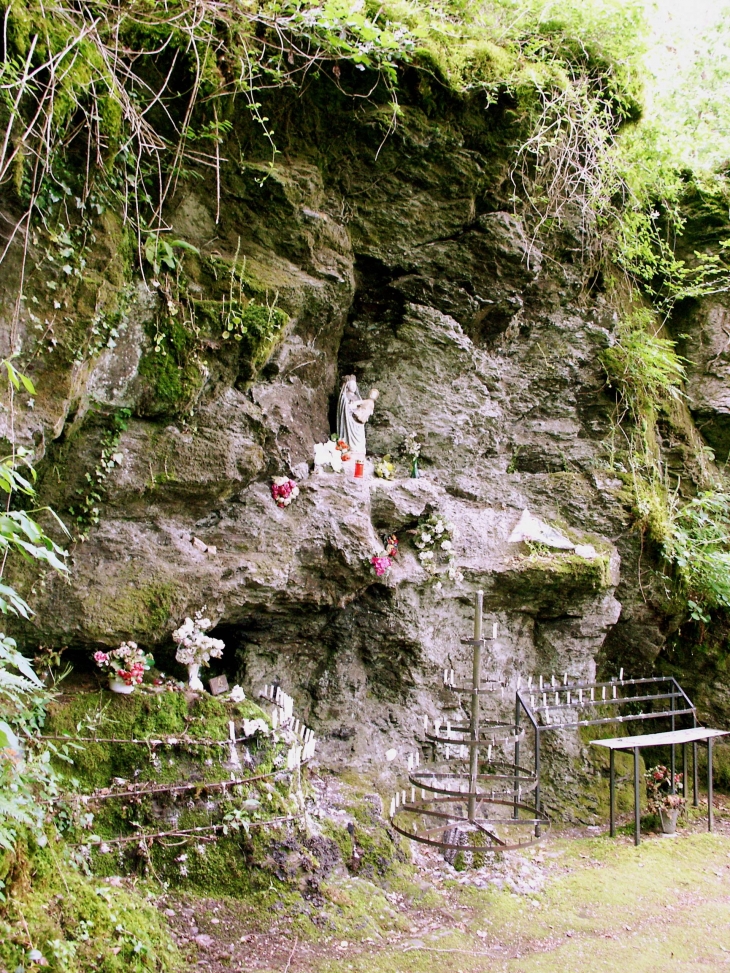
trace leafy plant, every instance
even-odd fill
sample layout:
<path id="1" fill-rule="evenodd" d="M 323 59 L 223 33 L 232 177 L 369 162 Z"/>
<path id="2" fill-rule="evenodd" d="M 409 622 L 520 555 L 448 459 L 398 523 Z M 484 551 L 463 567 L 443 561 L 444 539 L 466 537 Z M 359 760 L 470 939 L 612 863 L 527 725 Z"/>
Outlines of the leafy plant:
<path id="1" fill-rule="evenodd" d="M 180 268 L 180 255 L 175 252 L 180 250 L 199 254 L 199 250 L 191 244 L 182 240 L 167 240 L 159 234 L 150 234 L 145 241 L 144 249 L 145 259 L 151 266 L 154 274 L 158 275 L 164 269 L 172 273 L 177 273 Z"/>
<path id="2" fill-rule="evenodd" d="M 679 206 L 685 187 L 673 184 L 669 199 L 665 196 L 660 203 L 651 197 L 642 201 L 637 197 L 616 222 L 616 257 L 619 264 L 642 288 L 651 299 L 656 309 L 666 317 L 679 301 L 689 298 L 700 298 L 730 290 L 730 270 L 725 262 L 725 253 L 730 245 L 730 240 L 720 240 L 717 253 L 694 252 L 692 265 L 676 256 L 676 242 L 682 235 L 685 224 Z"/>
<path id="3" fill-rule="evenodd" d="M 682 589 L 687 599 L 691 616 L 698 621 L 707 622 L 707 609 L 718 608 L 730 609 L 730 495 L 720 491 L 707 491 L 682 505 L 676 495 L 671 498 L 669 534 L 664 544 L 664 556 L 676 567 Z"/>
<path id="4" fill-rule="evenodd" d="M 123 454 L 117 451 L 122 434 L 127 428 L 131 412 L 127 409 L 120 409 L 110 415 L 109 427 L 102 438 L 102 447 L 99 459 L 93 471 L 83 474 L 87 485 L 76 490 L 78 498 L 67 510 L 73 518 L 76 526 L 75 540 L 85 541 L 92 527 L 99 523 L 100 507 L 105 495 L 105 482 L 111 472 L 123 462 Z"/>
<path id="5" fill-rule="evenodd" d="M 51 750 L 47 747 L 34 748 L 33 735 L 42 724 L 46 706 L 51 697 L 36 675 L 29 660 L 20 653 L 14 640 L 0 632 L 0 847 L 12 849 L 19 826 L 26 826 L 35 832 L 39 840 L 44 841 L 43 828 L 45 809 L 38 799 L 54 793 L 56 784 L 50 761 Z M 29 618 L 33 611 L 23 597 L 11 586 L 2 581 L 9 556 L 13 554 L 66 573 L 65 553 L 44 531 L 33 517 L 44 510 L 52 514 L 56 523 L 65 531 L 62 522 L 47 507 L 24 511 L 10 509 L 18 494 L 32 500 L 36 496 L 32 481 L 36 478 L 27 453 L 11 440 L 12 452 L 0 462 L 0 488 L 6 495 L 5 511 L 0 515 L 0 611 Z M 36 394 L 32 381 L 17 371 L 10 360 L 2 362 L 7 377 L 8 407 L 12 414 L 15 393 L 22 385 L 29 394 Z"/>
<path id="6" fill-rule="evenodd" d="M 610 385 L 617 389 L 633 420 L 638 422 L 649 413 L 654 414 L 657 406 L 668 399 L 678 399 L 681 395 L 681 387 L 686 375 L 682 359 L 676 354 L 675 343 L 652 330 L 652 314 L 644 310 L 636 312 L 623 322 L 614 341 L 601 355 Z"/>
<path id="7" fill-rule="evenodd" d="M 221 315 L 222 327 L 222 336 L 225 341 L 232 338 L 236 341 L 242 341 L 245 337 L 250 342 L 258 344 L 268 341 L 283 329 L 289 319 L 287 314 L 277 307 L 278 293 L 274 298 L 273 303 L 264 305 L 248 298 L 245 294 L 246 279 L 245 275 L 246 261 L 245 256 L 239 268 L 238 258 L 240 243 L 240 237 L 235 256 L 231 265 L 228 300 L 224 297 Z"/>

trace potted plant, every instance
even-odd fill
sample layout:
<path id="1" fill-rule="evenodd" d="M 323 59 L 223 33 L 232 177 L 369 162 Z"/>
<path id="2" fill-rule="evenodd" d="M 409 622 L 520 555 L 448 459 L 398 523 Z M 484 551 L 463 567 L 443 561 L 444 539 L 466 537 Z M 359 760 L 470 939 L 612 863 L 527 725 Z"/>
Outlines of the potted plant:
<path id="1" fill-rule="evenodd" d="M 205 689 L 199 677 L 201 665 L 208 665 L 211 657 L 220 659 L 226 644 L 221 640 L 206 636 L 205 632 L 212 627 L 212 622 L 203 616 L 207 606 L 203 606 L 200 610 L 196 611 L 194 619 L 187 617 L 184 622 L 172 635 L 173 639 L 178 646 L 176 657 L 177 661 L 187 666 L 188 670 L 188 682 L 190 689 L 201 692 Z"/>
<path id="2" fill-rule="evenodd" d="M 659 815 L 663 833 L 671 835 L 676 834 L 676 823 L 680 812 L 685 806 L 683 774 L 674 774 L 674 793 L 672 793 L 672 777 L 671 772 L 665 765 L 658 765 L 646 771 L 645 776 L 649 810 Z"/>
<path id="3" fill-rule="evenodd" d="M 149 670 L 154 662 L 152 655 L 146 653 L 133 642 L 121 642 L 119 647 L 108 652 L 97 651 L 94 655 L 94 660 L 101 670 L 108 670 L 109 686 L 111 691 L 122 694 L 131 694 L 136 686 L 142 683 L 145 671 Z"/>

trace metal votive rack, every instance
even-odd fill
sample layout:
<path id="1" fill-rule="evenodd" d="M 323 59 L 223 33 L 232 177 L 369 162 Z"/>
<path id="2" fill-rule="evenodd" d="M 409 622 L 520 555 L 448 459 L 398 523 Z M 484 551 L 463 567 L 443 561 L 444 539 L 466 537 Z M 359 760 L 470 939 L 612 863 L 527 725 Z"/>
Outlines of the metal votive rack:
<path id="1" fill-rule="evenodd" d="M 496 639 L 496 623 L 491 637 L 484 637 L 482 630 L 483 593 L 478 591 L 475 600 L 474 638 L 461 640 L 462 644 L 473 646 L 471 686 L 456 686 L 454 670 L 444 671 L 444 685 L 448 692 L 471 696 L 469 723 L 454 723 L 444 720 L 434 721 L 433 730 L 424 716 L 424 744 L 432 754 L 431 767 L 421 766 L 419 750 L 409 755 L 407 762 L 409 788 L 398 791 L 390 802 L 390 823 L 397 832 L 410 839 L 443 850 L 447 859 L 459 852 L 475 854 L 524 848 L 538 841 L 542 829 L 549 822 L 522 798 L 534 790 L 538 781 L 533 771 L 519 766 L 520 746 L 525 730 L 517 724 L 482 717 L 481 697 L 503 690 L 504 686 L 496 679 L 481 679 L 482 657 L 487 643 Z"/>

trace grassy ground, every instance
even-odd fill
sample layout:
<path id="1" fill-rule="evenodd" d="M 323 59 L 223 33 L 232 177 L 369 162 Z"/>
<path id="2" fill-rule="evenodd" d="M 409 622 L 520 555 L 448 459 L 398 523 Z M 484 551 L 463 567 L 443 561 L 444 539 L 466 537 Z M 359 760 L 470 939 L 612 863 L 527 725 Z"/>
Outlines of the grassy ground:
<path id="1" fill-rule="evenodd" d="M 637 851 L 628 838 L 612 841 L 606 837 L 551 840 L 549 854 L 555 855 L 551 876 L 542 892 L 527 898 L 509 892 L 462 889 L 448 893 L 453 914 L 463 916 L 463 928 L 446 929 L 372 953 L 319 965 L 322 973 L 394 973 L 430 973 L 435 964 L 440 973 L 455 973 L 488 969 L 493 973 L 605 973 L 623 970 L 641 973 L 666 966 L 677 971 L 730 969 L 730 837 L 698 834 L 672 840 L 647 840 Z"/>
<path id="2" fill-rule="evenodd" d="M 605 832 L 583 828 L 553 832 L 538 846 L 471 872 L 456 873 L 434 855 L 417 853 L 415 875 L 396 890 L 384 891 L 350 875 L 331 882 L 320 908 L 323 915 L 332 912 L 333 904 L 344 906 L 337 930 L 324 926 L 320 937 L 303 934 L 295 918 L 281 914 L 268 929 L 247 933 L 237 925 L 234 942 L 221 928 L 234 928 L 223 903 L 213 904 L 207 919 L 196 909 L 196 923 L 211 942 L 190 957 L 205 971 L 251 970 L 293 973 L 486 973 L 640 973 L 665 968 L 681 972 L 730 970 L 730 804 L 722 797 L 717 804 L 715 834 L 706 833 L 706 819 L 697 811 L 674 840 L 647 831 L 638 850 L 628 825 L 612 840 Z"/>

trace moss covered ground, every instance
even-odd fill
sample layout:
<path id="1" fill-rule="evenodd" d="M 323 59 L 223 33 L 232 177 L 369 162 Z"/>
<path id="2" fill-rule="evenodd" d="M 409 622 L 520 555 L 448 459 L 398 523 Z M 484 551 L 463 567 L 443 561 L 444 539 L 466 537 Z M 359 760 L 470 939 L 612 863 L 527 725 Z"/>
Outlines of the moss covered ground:
<path id="1" fill-rule="evenodd" d="M 68 846 L 57 843 L 55 833 L 50 829 L 51 838 L 43 848 L 30 841 L 21 840 L 13 853 L 0 855 L 0 874 L 13 890 L 0 910 L 0 972 L 11 973 L 18 971 L 46 969 L 51 973 L 84 973 L 93 969 L 101 973 L 173 973 L 181 968 L 181 957 L 165 920 L 156 909 L 152 898 L 123 887 L 118 877 L 108 881 L 91 878 L 71 862 Z"/>
<path id="2" fill-rule="evenodd" d="M 322 973 L 382 973 L 431 970 L 435 963 L 442 973 L 455 973 L 488 969 L 497 973 L 600 973 L 624 969 L 639 973 L 667 966 L 673 970 L 722 970 L 730 967 L 730 888 L 730 837 L 726 834 L 697 834 L 673 839 L 653 838 L 635 849 L 630 838 L 568 837 L 549 840 L 542 855 L 550 864 L 545 888 L 536 894 L 518 896 L 508 890 L 487 891 L 446 883 L 442 893 L 455 920 L 423 935 L 417 927 L 432 924 L 414 918 L 417 925 L 405 940 L 363 955 L 350 955 L 315 966 Z"/>
<path id="3" fill-rule="evenodd" d="M 378 885 L 350 873 L 333 876 L 321 889 L 319 898 L 275 902 L 264 918 L 247 913 L 229 900 L 215 899 L 195 903 L 171 893 L 161 901 L 171 909 L 178 942 L 191 962 L 203 958 L 214 973 L 229 970 L 281 971 L 285 968 L 306 973 L 421 973 L 437 968 L 442 973 L 465 973 L 488 970 L 500 973 L 607 973 L 622 969 L 638 973 L 666 966 L 682 973 L 696 970 L 719 971 L 730 967 L 730 814 L 719 812 L 716 834 L 703 833 L 704 820 L 698 816 L 685 824 L 679 837 L 670 840 L 653 833 L 647 820 L 642 845 L 636 850 L 628 827 L 614 839 L 579 828 L 552 834 L 537 848 L 510 856 L 475 873 L 448 872 L 436 858 L 421 857 L 415 870 L 392 883 L 381 880 Z M 531 888 L 519 882 L 525 868 L 538 879 Z"/>

